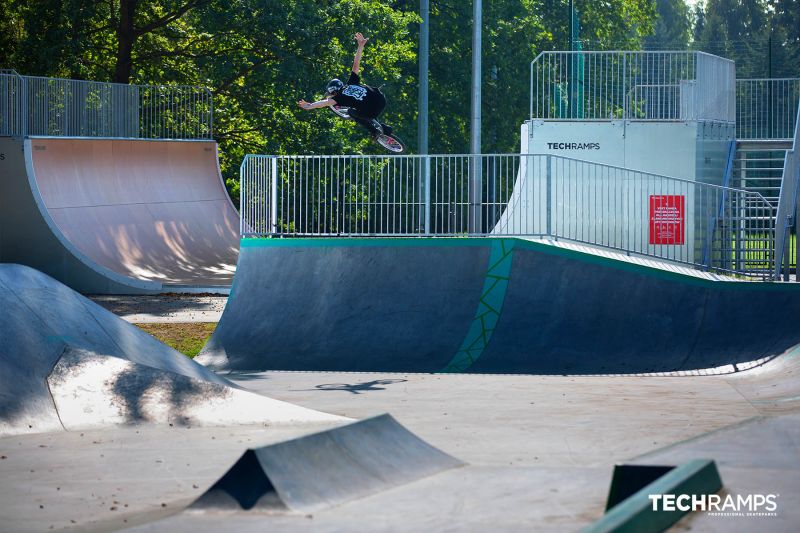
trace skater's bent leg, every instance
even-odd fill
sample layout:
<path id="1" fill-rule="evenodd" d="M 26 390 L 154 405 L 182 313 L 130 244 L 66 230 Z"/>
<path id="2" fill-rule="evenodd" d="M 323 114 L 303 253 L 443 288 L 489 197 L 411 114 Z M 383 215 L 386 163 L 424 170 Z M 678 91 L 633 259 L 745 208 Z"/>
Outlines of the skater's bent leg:
<path id="1" fill-rule="evenodd" d="M 364 115 L 355 110 L 351 110 L 350 117 L 359 124 L 366 128 L 370 134 L 370 135 L 374 136 L 382 132 L 378 130 L 375 119 Z"/>

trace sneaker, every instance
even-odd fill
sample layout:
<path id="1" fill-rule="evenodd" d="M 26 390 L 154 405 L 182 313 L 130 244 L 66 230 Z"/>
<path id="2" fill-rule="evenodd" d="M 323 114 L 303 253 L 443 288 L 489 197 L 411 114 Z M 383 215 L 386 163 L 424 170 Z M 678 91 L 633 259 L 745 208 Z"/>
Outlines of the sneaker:
<path id="1" fill-rule="evenodd" d="M 384 133 L 381 123 L 376 120 L 377 119 L 372 119 L 371 121 L 371 125 L 374 129 L 376 134 Z"/>

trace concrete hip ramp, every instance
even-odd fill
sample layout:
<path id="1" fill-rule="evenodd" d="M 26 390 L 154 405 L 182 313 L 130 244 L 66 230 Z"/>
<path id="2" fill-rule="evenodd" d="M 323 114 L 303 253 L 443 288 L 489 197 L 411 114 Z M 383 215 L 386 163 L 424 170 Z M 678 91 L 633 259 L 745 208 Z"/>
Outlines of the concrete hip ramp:
<path id="1" fill-rule="evenodd" d="M 55 280 L 29 267 L 11 264 L 0 264 L 0 343 L 0 437 L 7 435 L 140 424 L 225 426 L 247 424 L 340 423 L 349 419 L 303 408 L 246 391 L 217 375 Z"/>
<path id="2" fill-rule="evenodd" d="M 285 370 L 513 373 L 554 374 L 628 374 L 691 371 L 735 372 L 780 355 L 800 343 L 800 285 L 741 281 L 659 268 L 520 239 L 488 238 L 480 239 L 243 239 L 235 283 L 221 321 L 198 361 L 218 370 Z"/>
<path id="3" fill-rule="evenodd" d="M 172 141 L 34 137 L 23 140 L 0 139 L 0 151 L 6 156 L 0 163 L 4 171 L 0 186 L 0 261 L 23 263 L 43 271 L 83 293 L 143 293 L 176 290 L 180 287 L 230 287 L 238 255 L 239 227 L 238 214 L 228 196 L 219 171 L 216 142 L 212 141 Z"/>

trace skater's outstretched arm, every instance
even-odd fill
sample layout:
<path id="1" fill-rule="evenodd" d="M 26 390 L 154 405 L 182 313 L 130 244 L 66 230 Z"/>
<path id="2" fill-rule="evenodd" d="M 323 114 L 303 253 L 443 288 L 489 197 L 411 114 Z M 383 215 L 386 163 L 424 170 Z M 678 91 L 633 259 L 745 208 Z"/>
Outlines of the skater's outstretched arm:
<path id="1" fill-rule="evenodd" d="M 368 40 L 368 38 L 365 38 L 359 31 L 354 37 L 357 43 L 357 50 L 354 59 L 353 67 L 352 68 L 352 72 L 359 74 L 360 62 L 364 47 Z"/>
<path id="2" fill-rule="evenodd" d="M 297 102 L 298 106 L 305 110 L 309 110 L 336 105 L 336 101 L 331 98 L 328 98 L 311 103 L 310 103 L 302 99 Z"/>

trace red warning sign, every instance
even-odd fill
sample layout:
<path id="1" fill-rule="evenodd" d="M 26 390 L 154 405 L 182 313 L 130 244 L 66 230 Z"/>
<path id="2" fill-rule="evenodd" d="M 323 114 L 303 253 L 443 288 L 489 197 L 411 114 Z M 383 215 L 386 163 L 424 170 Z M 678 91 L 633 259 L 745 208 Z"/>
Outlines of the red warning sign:
<path id="1" fill-rule="evenodd" d="M 649 201 L 649 213 L 650 217 L 649 238 L 649 244 L 683 245 L 685 241 L 685 197 L 681 195 L 651 195 Z"/>

